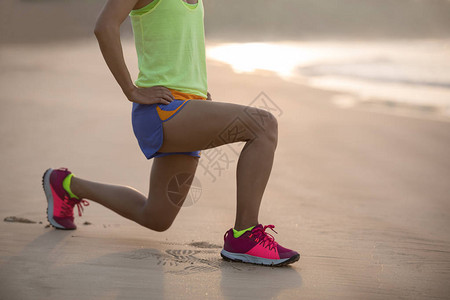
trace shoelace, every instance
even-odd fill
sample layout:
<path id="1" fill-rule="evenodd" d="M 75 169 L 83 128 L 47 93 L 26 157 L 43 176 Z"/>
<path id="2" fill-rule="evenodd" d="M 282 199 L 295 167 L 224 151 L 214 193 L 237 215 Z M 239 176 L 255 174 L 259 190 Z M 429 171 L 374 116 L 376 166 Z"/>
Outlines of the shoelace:
<path id="1" fill-rule="evenodd" d="M 62 215 L 68 217 L 72 217 L 73 215 L 73 209 L 75 205 L 77 206 L 79 215 L 81 217 L 84 210 L 83 205 L 85 206 L 89 206 L 89 202 L 83 199 L 78 200 L 65 197 L 61 209 Z"/>
<path id="2" fill-rule="evenodd" d="M 262 228 L 255 228 L 249 236 L 250 238 L 254 236 L 256 241 L 264 247 L 268 247 L 270 251 L 271 250 L 274 249 L 278 244 L 273 236 L 267 232 L 266 231 L 267 227 L 276 233 L 277 233 L 274 229 L 275 225 L 267 225 Z"/>

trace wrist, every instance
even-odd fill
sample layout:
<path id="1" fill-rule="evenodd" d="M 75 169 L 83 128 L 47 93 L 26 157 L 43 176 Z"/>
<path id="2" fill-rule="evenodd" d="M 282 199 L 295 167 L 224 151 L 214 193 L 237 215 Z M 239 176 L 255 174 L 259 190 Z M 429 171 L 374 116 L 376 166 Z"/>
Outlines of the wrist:
<path id="1" fill-rule="evenodd" d="M 132 96 L 133 92 L 138 88 L 135 85 L 131 84 L 132 85 L 122 88 L 122 90 L 126 97 L 131 101 Z"/>

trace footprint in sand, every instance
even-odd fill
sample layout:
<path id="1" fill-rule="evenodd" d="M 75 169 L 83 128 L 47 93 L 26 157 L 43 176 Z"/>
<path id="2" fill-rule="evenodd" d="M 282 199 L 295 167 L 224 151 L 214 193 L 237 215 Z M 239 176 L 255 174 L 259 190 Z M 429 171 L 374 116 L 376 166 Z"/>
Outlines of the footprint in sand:
<path id="1" fill-rule="evenodd" d="M 17 217 L 13 216 L 9 216 L 9 217 L 4 218 L 4 222 L 10 222 L 21 223 L 25 223 L 34 224 L 38 222 L 34 221 L 24 218 Z"/>

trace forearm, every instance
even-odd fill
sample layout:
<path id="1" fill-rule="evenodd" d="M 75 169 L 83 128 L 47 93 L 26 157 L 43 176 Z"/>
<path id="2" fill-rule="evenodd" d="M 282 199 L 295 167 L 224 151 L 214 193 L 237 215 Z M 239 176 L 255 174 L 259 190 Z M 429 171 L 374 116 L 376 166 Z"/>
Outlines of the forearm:
<path id="1" fill-rule="evenodd" d="M 100 47 L 103 56 L 111 72 L 127 97 L 128 98 L 135 87 L 133 83 L 124 59 L 120 36 L 120 27 L 112 25 L 106 25 L 102 26 L 97 26 L 94 31 Z"/>

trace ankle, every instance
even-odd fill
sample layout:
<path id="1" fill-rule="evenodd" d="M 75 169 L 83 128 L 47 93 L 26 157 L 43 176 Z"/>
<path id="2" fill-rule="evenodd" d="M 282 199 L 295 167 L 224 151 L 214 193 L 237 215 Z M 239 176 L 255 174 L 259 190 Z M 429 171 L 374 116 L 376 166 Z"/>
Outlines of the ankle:
<path id="1" fill-rule="evenodd" d="M 247 229 L 251 227 L 253 227 L 259 224 L 258 222 L 247 222 L 245 223 L 235 223 L 234 230 L 239 231 Z"/>
<path id="2" fill-rule="evenodd" d="M 81 199 L 83 198 L 82 195 L 82 193 L 80 187 L 80 180 L 74 176 L 71 179 L 70 185 L 70 189 L 72 192 L 74 194 Z"/>

